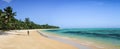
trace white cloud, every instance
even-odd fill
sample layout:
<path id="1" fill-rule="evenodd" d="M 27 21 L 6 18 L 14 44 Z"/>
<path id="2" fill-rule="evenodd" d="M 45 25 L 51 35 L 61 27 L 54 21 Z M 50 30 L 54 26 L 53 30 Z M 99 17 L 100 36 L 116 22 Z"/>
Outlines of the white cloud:
<path id="1" fill-rule="evenodd" d="M 2 0 L 8 3 L 9 3 L 13 0 Z"/>

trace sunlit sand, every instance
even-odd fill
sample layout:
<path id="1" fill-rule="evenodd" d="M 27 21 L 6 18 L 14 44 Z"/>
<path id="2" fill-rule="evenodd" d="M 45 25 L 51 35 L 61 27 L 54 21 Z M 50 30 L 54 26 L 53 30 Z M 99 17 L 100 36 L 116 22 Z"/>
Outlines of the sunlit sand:
<path id="1" fill-rule="evenodd" d="M 10 33 L 5 35 L 0 35 L 0 49 L 78 49 L 75 47 L 61 42 L 59 42 L 55 40 L 50 39 L 40 35 L 36 30 L 30 30 L 30 34 L 28 37 L 27 32 L 26 30 L 22 30 L 20 31 L 11 31 L 7 32 Z"/>

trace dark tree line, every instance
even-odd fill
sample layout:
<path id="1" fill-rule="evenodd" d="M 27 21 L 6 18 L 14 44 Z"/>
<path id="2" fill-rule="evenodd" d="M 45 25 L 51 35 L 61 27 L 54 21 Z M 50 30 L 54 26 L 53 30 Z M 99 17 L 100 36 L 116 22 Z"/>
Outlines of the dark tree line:
<path id="1" fill-rule="evenodd" d="M 52 26 L 47 24 L 43 25 L 41 25 L 37 24 L 32 21 L 31 22 L 29 18 L 25 18 L 25 20 L 24 21 L 16 19 L 14 16 L 16 16 L 16 12 L 13 12 L 13 9 L 9 6 L 5 8 L 3 9 L 4 10 L 0 9 L 0 30 L 8 30 L 21 29 L 45 29 L 56 28 L 60 28 L 57 26 Z"/>

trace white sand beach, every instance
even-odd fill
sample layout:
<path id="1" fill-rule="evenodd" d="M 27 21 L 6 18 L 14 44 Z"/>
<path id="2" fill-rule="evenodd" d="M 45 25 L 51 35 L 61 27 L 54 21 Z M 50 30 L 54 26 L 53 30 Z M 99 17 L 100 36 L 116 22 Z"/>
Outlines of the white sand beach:
<path id="1" fill-rule="evenodd" d="M 35 31 L 37 30 L 28 30 L 30 31 L 30 35 L 28 36 L 26 32 L 28 31 L 26 30 L 15 30 L 17 31 L 12 31 L 6 32 L 9 34 L 6 34 L 0 35 L 0 49 L 77 49 L 77 48 L 71 45 L 60 42 L 52 39 L 47 38 L 42 36 L 37 32 Z"/>

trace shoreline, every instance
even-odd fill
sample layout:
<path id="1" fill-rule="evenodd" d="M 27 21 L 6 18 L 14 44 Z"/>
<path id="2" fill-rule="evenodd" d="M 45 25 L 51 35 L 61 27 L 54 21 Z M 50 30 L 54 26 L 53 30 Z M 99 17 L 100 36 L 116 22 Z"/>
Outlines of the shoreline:
<path id="1" fill-rule="evenodd" d="M 92 49 L 84 45 L 79 44 L 75 42 L 64 38 L 53 36 L 44 34 L 44 33 L 39 32 L 39 33 L 48 38 L 58 41 L 71 45 L 77 47 L 79 49 Z"/>
<path id="2" fill-rule="evenodd" d="M 85 46 L 92 49 L 119 49 L 120 47 L 119 46 L 115 46 L 107 44 L 105 44 L 105 45 L 98 41 L 97 42 L 93 40 L 91 40 L 84 38 L 86 39 L 81 39 L 71 38 L 63 36 L 57 35 L 58 34 L 53 34 L 45 31 L 40 30 L 44 33 L 45 32 L 45 34 L 46 34 L 60 38 L 61 38 L 75 42 L 78 44 Z M 97 43 L 98 42 L 100 43 Z"/>

